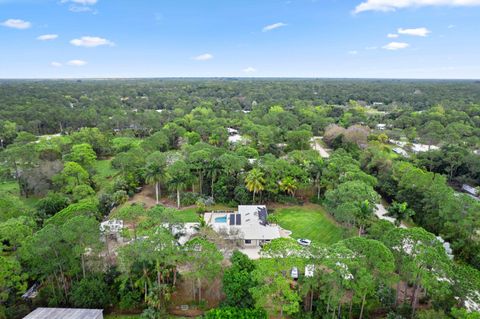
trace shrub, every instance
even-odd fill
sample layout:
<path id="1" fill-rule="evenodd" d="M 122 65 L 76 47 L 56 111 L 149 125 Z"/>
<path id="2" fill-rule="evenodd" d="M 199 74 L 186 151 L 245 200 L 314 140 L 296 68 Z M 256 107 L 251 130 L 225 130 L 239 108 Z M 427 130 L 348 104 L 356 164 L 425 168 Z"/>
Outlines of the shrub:
<path id="1" fill-rule="evenodd" d="M 103 308 L 108 305 L 110 299 L 109 288 L 107 284 L 104 281 L 102 276 L 94 276 L 85 278 L 74 284 L 71 293 L 71 298 L 72 302 L 75 307 L 86 308 Z"/>
<path id="2" fill-rule="evenodd" d="M 224 308 L 219 308 L 211 310 L 204 315 L 205 319 L 267 319 L 267 313 L 262 309 L 246 309 L 231 307 L 226 307 Z"/>

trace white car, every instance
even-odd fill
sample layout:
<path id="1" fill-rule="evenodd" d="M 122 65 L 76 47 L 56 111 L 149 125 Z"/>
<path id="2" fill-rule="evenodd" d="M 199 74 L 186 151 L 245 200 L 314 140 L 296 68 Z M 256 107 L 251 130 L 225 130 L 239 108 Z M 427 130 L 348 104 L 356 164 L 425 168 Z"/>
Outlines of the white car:
<path id="1" fill-rule="evenodd" d="M 298 279 L 299 273 L 298 274 L 298 269 L 297 267 L 293 267 L 291 270 L 291 278 L 295 280 Z"/>
<path id="2" fill-rule="evenodd" d="M 297 241 L 300 245 L 305 246 L 310 246 L 311 244 L 311 240 L 307 239 L 298 239 Z"/>

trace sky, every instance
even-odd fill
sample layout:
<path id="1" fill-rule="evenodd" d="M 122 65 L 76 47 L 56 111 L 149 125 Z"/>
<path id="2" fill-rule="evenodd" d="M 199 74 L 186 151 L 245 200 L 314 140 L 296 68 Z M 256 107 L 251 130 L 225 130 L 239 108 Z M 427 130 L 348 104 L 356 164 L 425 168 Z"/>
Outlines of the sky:
<path id="1" fill-rule="evenodd" d="M 104 78 L 147 77 L 276 77 L 476 79 L 480 79 L 480 0 L 0 0 L 0 78 Z"/>

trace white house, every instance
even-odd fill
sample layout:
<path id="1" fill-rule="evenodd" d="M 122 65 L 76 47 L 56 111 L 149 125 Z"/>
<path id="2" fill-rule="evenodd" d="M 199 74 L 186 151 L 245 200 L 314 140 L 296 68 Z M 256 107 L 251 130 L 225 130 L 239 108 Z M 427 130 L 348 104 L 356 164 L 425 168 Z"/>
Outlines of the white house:
<path id="1" fill-rule="evenodd" d="M 392 151 L 397 154 L 408 158 L 409 156 L 407 152 L 403 149 L 399 147 L 395 147 L 397 148 L 393 148 Z"/>
<path id="2" fill-rule="evenodd" d="M 100 226 L 100 231 L 103 232 L 107 232 L 115 234 L 119 233 L 124 227 L 124 225 L 123 220 L 111 219 L 113 220 L 108 220 L 101 223 Z"/>
<path id="3" fill-rule="evenodd" d="M 204 221 L 216 231 L 220 233 L 226 234 L 234 239 L 242 238 L 245 247 L 258 247 L 274 239 L 281 237 L 280 228 L 275 225 L 269 225 L 267 221 L 268 212 L 265 205 L 239 205 L 237 211 L 221 211 L 206 213 L 204 215 Z"/>
<path id="4" fill-rule="evenodd" d="M 477 189 L 472 186 L 471 186 L 467 184 L 463 184 L 462 186 L 462 190 L 463 190 L 469 194 L 474 196 L 478 196 L 479 195 Z"/>

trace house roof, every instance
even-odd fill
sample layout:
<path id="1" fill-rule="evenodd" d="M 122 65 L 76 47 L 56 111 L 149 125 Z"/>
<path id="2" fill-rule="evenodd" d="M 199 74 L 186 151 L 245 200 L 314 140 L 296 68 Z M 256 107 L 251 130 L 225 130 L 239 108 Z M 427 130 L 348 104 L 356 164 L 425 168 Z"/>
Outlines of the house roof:
<path id="1" fill-rule="evenodd" d="M 281 237 L 279 228 L 276 226 L 268 225 L 266 221 L 268 215 L 266 205 L 240 205 L 237 212 L 218 212 L 206 213 L 204 216 L 205 221 L 216 231 L 226 230 L 227 232 L 231 230 L 239 230 L 243 235 L 243 239 L 256 240 L 271 240 Z M 222 220 L 221 217 L 225 217 L 227 221 Z"/>
<path id="2" fill-rule="evenodd" d="M 23 319 L 94 319 L 103 318 L 103 310 L 99 309 L 85 309 L 63 308 L 38 308 L 32 312 Z"/>

